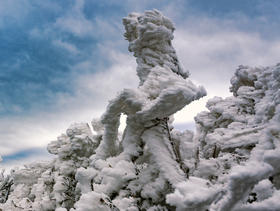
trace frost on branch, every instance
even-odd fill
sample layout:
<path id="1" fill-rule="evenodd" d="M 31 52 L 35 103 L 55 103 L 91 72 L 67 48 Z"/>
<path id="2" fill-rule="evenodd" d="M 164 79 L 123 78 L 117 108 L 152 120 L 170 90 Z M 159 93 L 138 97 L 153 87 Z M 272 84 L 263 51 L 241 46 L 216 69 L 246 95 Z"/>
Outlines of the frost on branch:
<path id="1" fill-rule="evenodd" d="M 125 89 L 110 101 L 100 120 L 96 119 L 92 121 L 93 133 L 88 123 L 77 123 L 70 126 L 66 132 L 48 145 L 48 151 L 57 157 L 50 162 L 38 162 L 13 171 L 8 176 L 0 175 L 0 210 L 73 211 L 112 210 L 136 211 L 140 210 L 217 211 L 280 210 L 280 68 L 280 64 L 270 67 L 251 68 L 246 66 L 239 66 L 231 80 L 230 89 L 234 96 L 223 99 L 217 96 L 207 102 L 208 111 L 202 112 L 195 117 L 197 129 L 195 133 L 187 130 L 183 132 L 173 129 L 172 124 L 173 119 L 172 115 L 193 101 L 203 97 L 206 93 L 203 87 L 196 86 L 188 79 L 189 73 L 182 68 L 171 44 L 174 28 L 172 22 L 155 10 L 139 14 L 133 13 L 123 19 L 126 38 L 129 42 L 129 50 L 134 53 L 138 65 L 137 72 L 140 81 L 138 89 Z M 121 114 L 127 115 L 126 129 L 122 134 L 118 130 Z"/>
<path id="2" fill-rule="evenodd" d="M 2 170 L 0 174 L 0 203 L 5 203 L 7 200 L 10 193 L 12 184 L 13 184 L 13 180 L 11 179 L 10 175 L 6 176 L 4 174 L 4 170 Z M 1 160 L 1 156 L 0 158 Z"/>
<path id="3" fill-rule="evenodd" d="M 202 112 L 195 118 L 198 128 L 197 134 L 195 139 L 200 143 L 200 158 L 196 170 L 192 173 L 200 177 L 208 178 L 216 187 L 220 187 L 221 195 L 209 205 L 209 210 L 280 210 L 280 205 L 279 200 L 275 200 L 279 193 L 280 159 L 280 115 L 280 64 L 275 66 L 263 68 L 252 68 L 244 66 L 240 66 L 236 71 L 235 75 L 231 80 L 232 87 L 230 88 L 234 96 L 225 99 L 217 98 L 208 101 L 207 106 L 210 112 Z M 209 169 L 207 172 L 205 168 Z"/>
<path id="4" fill-rule="evenodd" d="M 57 158 L 50 162 L 33 163 L 21 169 L 15 170 L 10 177 L 14 184 L 11 189 L 8 199 L 5 204 L 0 204 L 0 208 L 4 210 L 10 210 L 14 211 L 21 210 L 54 210 L 60 207 L 70 209 L 81 194 L 81 189 L 77 186 L 76 173 L 78 168 L 83 167 L 87 167 L 89 164 L 89 157 L 94 151 L 100 140 L 99 139 L 98 135 L 93 135 L 87 123 L 72 124 L 67 130 L 66 133 L 58 137 L 57 141 L 51 142 L 48 146 L 48 151 L 53 154 L 57 155 Z"/>

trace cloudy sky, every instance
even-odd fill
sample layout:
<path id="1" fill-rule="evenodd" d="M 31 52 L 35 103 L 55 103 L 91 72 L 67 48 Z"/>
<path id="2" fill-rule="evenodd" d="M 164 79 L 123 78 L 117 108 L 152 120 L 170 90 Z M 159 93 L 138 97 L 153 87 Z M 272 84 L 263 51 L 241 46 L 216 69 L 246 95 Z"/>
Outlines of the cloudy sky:
<path id="1" fill-rule="evenodd" d="M 124 30 L 121 21 L 127 14 L 134 11 L 139 12 L 155 8 L 159 10 L 174 21 L 176 28 L 173 44 L 183 66 L 191 72 L 191 79 L 197 83 L 204 85 L 208 92 L 208 97 L 189 106 L 175 115 L 175 126 L 179 129 L 194 128 L 193 118 L 196 113 L 205 109 L 204 105 L 207 99 L 216 95 L 224 97 L 230 95 L 228 91 L 229 81 L 235 70 L 240 64 L 255 66 L 262 66 L 273 65 L 280 61 L 279 57 L 280 53 L 280 1 L 276 0 L 162 0 L 66 0 L 62 1 L 52 0 L 0 0 L 0 154 L 3 160 L 0 166 L 7 166 L 29 161 L 47 158 L 46 145 L 64 131 L 73 122 L 90 122 L 92 118 L 98 118 L 104 111 L 107 103 L 116 93 L 124 88 L 137 88 L 138 80 L 135 73 L 136 64 L 134 58 L 127 50 L 128 43 L 123 38 Z"/>

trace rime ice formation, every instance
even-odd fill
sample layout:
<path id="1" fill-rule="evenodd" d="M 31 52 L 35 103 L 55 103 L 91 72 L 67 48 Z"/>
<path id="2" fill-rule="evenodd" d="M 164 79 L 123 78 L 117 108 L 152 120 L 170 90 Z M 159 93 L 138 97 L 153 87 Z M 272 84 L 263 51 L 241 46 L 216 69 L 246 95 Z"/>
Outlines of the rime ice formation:
<path id="1" fill-rule="evenodd" d="M 179 62 L 174 49 L 171 44 L 171 40 L 173 39 L 173 32 L 175 28 L 172 22 L 168 18 L 164 16 L 158 11 L 154 10 L 145 12 L 145 15 L 134 13 L 129 14 L 129 16 L 123 19 L 123 23 L 125 27 L 126 31 L 124 35 L 129 42 L 129 51 L 134 52 L 134 55 L 137 59 L 137 73 L 140 79 L 140 84 L 143 84 L 149 74 L 154 67 L 158 66 L 166 68 L 183 77 L 184 78 L 188 77 L 189 73 L 182 68 Z"/>
<path id="2" fill-rule="evenodd" d="M 203 112 L 194 117 L 197 124 L 197 133 L 195 139 L 199 145 L 199 157 L 198 162 L 192 173 L 194 176 L 209 180 L 211 185 L 208 197 L 211 197 L 211 191 L 213 186 L 220 190 L 216 198 L 199 204 L 210 210 L 217 210 L 221 211 L 230 210 L 280 210 L 280 202 L 275 198 L 279 197 L 280 167 L 279 163 L 280 159 L 280 68 L 280 64 L 275 66 L 264 68 L 252 68 L 240 65 L 231 81 L 232 85 L 230 89 L 233 93 L 233 97 L 224 99 L 216 97 L 208 101 L 207 106 L 210 112 Z M 181 192 L 171 194 L 167 196 L 167 201 L 175 205 L 174 200 L 181 198 L 180 206 L 185 209 L 192 209 L 188 204 L 194 204 L 199 200 L 194 200 L 194 195 L 188 195 L 188 190 L 181 187 Z M 190 179 L 186 184 L 192 186 Z M 194 182 L 193 187 L 197 184 Z"/>
<path id="3" fill-rule="evenodd" d="M 188 76 L 188 72 L 184 71 L 179 63 L 174 49 L 171 44 L 173 37 L 174 26 L 171 21 L 159 12 L 155 10 L 153 11 L 148 11 L 143 15 L 134 13 L 123 19 L 123 23 L 126 29 L 125 36 L 129 42 L 129 50 L 132 51 L 137 59 L 137 71 L 140 81 L 138 90 L 125 90 L 109 103 L 106 111 L 101 120 L 105 127 L 103 141 L 97 151 L 97 156 L 103 158 L 110 156 L 116 155 L 118 150 L 116 144 L 120 116 L 121 112 L 127 115 L 127 126 L 122 142 L 124 153 L 134 156 L 138 156 L 139 147 L 141 135 L 150 127 L 159 123 L 159 121 L 170 116 L 191 102 L 204 96 L 206 92 L 203 87 L 197 87 L 189 80 L 184 80 Z"/>
<path id="4" fill-rule="evenodd" d="M 140 81 L 138 89 L 134 90 L 126 89 L 111 101 L 100 120 L 96 119 L 92 121 L 93 132 L 87 123 L 72 124 L 66 132 L 48 145 L 48 151 L 57 156 L 52 162 L 33 163 L 21 169 L 14 170 L 8 175 L 0 174 L 0 210 L 11 211 L 25 210 L 46 211 L 81 211 L 108 210 L 135 211 L 139 210 L 218 211 L 248 211 L 280 210 L 280 64 L 271 67 L 261 68 L 239 67 L 231 80 L 231 91 L 234 96 L 223 99 L 216 97 L 207 102 L 208 111 L 202 112 L 195 117 L 197 129 L 195 133 L 188 130 L 181 132 L 172 128 L 172 114 L 193 101 L 206 95 L 204 88 L 195 86 L 188 78 L 189 73 L 184 71 L 179 63 L 174 49 L 171 44 L 174 28 L 172 22 L 155 10 L 140 14 L 132 13 L 122 21 L 126 29 L 125 36 L 129 43 L 129 49 L 137 59 L 137 71 Z M 127 126 L 122 134 L 118 132 L 120 114 L 127 115 Z"/>
<path id="5" fill-rule="evenodd" d="M 4 174 L 4 170 L 2 170 L 0 176 L 0 203 L 2 203 L 6 202 L 9 196 L 12 184 L 13 184 L 13 181 L 10 175 L 6 176 Z"/>
<path id="6" fill-rule="evenodd" d="M 177 151 L 172 148 L 172 142 L 169 136 L 169 128 L 167 120 L 173 114 L 191 102 L 204 96 L 206 92 L 203 87 L 197 87 L 189 80 L 185 78 L 189 75 L 181 67 L 171 43 L 173 36 L 174 27 L 171 21 L 155 10 L 146 12 L 144 15 L 136 14 L 132 14 L 122 20 L 126 30 L 125 36 L 129 42 L 129 50 L 133 52 L 137 59 L 137 71 L 140 81 L 138 90 L 124 90 L 114 99 L 110 102 L 104 115 L 102 116 L 101 121 L 104 126 L 103 140 L 96 151 L 95 160 L 102 159 L 117 155 L 130 163 L 142 158 L 145 153 L 144 145 L 146 145 L 153 161 L 170 184 L 174 185 L 179 182 L 185 179 L 187 168 L 180 160 Z M 117 145 L 117 141 L 119 121 L 121 113 L 127 115 L 127 126 L 124 132 L 123 137 L 119 145 Z M 171 164 L 166 167 L 165 163 Z"/>

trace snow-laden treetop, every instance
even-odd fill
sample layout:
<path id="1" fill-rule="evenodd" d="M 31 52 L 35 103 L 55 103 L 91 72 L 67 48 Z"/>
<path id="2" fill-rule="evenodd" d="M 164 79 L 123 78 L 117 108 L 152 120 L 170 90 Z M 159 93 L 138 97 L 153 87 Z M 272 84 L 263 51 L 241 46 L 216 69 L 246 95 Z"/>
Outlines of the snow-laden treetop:
<path id="1" fill-rule="evenodd" d="M 101 120 L 105 128 L 104 136 L 100 146 L 97 150 L 96 156 L 99 158 L 111 156 L 116 154 L 119 148 L 116 144 L 120 115 L 122 113 L 127 115 L 127 127 L 121 145 L 126 155 L 134 156 L 138 156 L 138 149 L 137 145 L 141 143 L 141 136 L 147 128 L 157 125 L 159 121 L 169 117 L 182 108 L 193 101 L 207 95 L 205 90 L 202 86 L 197 87 L 187 78 L 188 72 L 184 71 L 180 65 L 177 58 L 176 53 L 171 43 L 173 36 L 174 27 L 171 21 L 156 10 L 139 14 L 133 13 L 122 20 L 126 30 L 125 36 L 129 42 L 129 50 L 132 51 L 137 59 L 137 74 L 140 80 L 140 84 L 137 90 L 127 89 L 121 92 L 115 99 L 111 100 Z M 125 134 L 134 134 L 133 136 Z"/>
<path id="2" fill-rule="evenodd" d="M 140 79 L 140 84 L 142 84 L 146 79 L 152 68 L 158 66 L 171 69 L 175 73 L 182 76 L 184 78 L 188 77 L 189 73 L 182 68 L 178 60 L 175 50 L 171 44 L 171 40 L 173 40 L 173 32 L 175 28 L 171 20 L 164 16 L 157 10 L 147 11 L 143 14 L 133 13 L 129 14 L 129 16 L 123 19 L 123 23 L 125 27 L 126 31 L 124 35 L 129 42 L 129 51 L 133 52 L 135 57 L 138 65 L 137 69 L 137 73 Z"/>

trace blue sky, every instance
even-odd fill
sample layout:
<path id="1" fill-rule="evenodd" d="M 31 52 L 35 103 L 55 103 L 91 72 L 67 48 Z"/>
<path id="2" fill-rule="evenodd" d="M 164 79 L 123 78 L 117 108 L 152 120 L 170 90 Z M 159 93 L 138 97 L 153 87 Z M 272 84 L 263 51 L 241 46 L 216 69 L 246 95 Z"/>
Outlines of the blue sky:
<path id="1" fill-rule="evenodd" d="M 3 159 L 2 165 L 8 165 L 13 159 L 18 161 L 37 156 L 44 149 L 49 141 L 54 139 L 68 127 L 72 122 L 89 121 L 93 118 L 97 118 L 102 114 L 109 99 L 122 89 L 137 87 L 138 81 L 135 72 L 136 63 L 133 57 L 127 50 L 128 44 L 122 36 L 124 31 L 121 21 L 130 11 L 142 12 L 148 9 L 157 8 L 173 20 L 176 26 L 174 44 L 181 62 L 191 73 L 191 78 L 196 82 L 205 86 L 210 96 L 199 102 L 194 103 L 187 108 L 175 115 L 177 128 L 193 128 L 193 115 L 202 110 L 207 99 L 213 95 L 224 96 L 229 95 L 228 91 L 229 81 L 236 67 L 240 64 L 257 66 L 262 65 L 272 65 L 280 61 L 280 40 L 279 36 L 280 24 L 280 2 L 276 0 L 210 0 L 164 0 L 160 1 L 150 0 L 139 1 L 133 0 L 107 1 L 91 0 L 67 0 L 63 1 L 51 0 L 2 0 L 0 4 L 0 153 Z"/>

